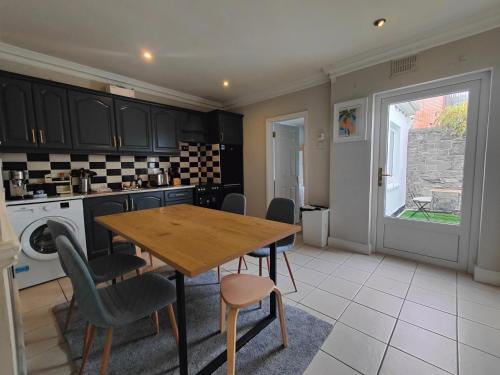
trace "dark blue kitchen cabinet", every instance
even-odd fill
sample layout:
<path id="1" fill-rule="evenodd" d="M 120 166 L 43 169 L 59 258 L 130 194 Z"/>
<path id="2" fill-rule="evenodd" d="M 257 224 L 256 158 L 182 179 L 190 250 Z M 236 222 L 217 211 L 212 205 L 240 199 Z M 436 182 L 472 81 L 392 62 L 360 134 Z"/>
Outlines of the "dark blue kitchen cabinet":
<path id="1" fill-rule="evenodd" d="M 150 105 L 130 100 L 115 99 L 115 109 L 116 127 L 119 151 L 144 152 L 149 152 L 153 150 L 152 139 L 152 128 L 150 112 Z"/>

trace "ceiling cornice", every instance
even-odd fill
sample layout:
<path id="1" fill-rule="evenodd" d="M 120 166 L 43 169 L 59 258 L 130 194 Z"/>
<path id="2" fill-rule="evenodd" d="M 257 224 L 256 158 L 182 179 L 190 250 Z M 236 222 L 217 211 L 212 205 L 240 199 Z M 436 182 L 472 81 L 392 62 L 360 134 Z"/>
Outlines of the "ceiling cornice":
<path id="1" fill-rule="evenodd" d="M 1 42 L 0 43 L 0 59 L 43 68 L 53 71 L 68 74 L 82 78 L 132 88 L 137 91 L 177 101 L 183 103 L 209 109 L 219 109 L 223 107 L 222 103 L 153 84 L 103 70 L 76 63 L 71 61 L 55 57 Z"/>
<path id="2" fill-rule="evenodd" d="M 413 54 L 458 40 L 484 32 L 495 28 L 500 27 L 500 11 L 478 17 L 471 21 L 463 22 L 455 27 L 449 27 L 431 30 L 422 35 L 417 35 L 407 40 L 379 48 L 345 59 L 339 60 L 323 68 L 324 73 L 329 75 L 331 79 L 343 75 L 394 59 Z"/>
<path id="3" fill-rule="evenodd" d="M 321 71 L 299 80 L 294 81 L 276 88 L 241 97 L 224 103 L 224 109 L 229 109 L 252 104 L 276 97 L 288 94 L 323 84 L 330 81 L 328 75 Z"/>

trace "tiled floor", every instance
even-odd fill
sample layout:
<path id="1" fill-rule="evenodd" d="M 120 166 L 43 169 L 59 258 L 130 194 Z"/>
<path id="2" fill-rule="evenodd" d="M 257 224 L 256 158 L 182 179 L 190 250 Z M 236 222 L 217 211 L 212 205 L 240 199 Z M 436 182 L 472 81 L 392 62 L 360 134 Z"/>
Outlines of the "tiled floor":
<path id="1" fill-rule="evenodd" d="M 475 283 L 469 275 L 400 259 L 378 255 L 367 256 L 331 249 L 323 250 L 300 244 L 289 255 L 299 291 L 295 294 L 285 263 L 280 255 L 278 261 L 278 285 L 285 294 L 286 303 L 303 309 L 333 324 L 334 328 L 307 370 L 305 375 L 322 374 L 419 374 L 498 374 L 500 367 L 500 288 Z M 67 279 L 61 279 L 21 292 L 29 368 L 31 374 L 67 374 L 73 371 L 65 345 L 51 311 L 52 306 L 71 298 L 71 286 Z M 258 273 L 257 259 L 246 257 L 250 273 Z M 224 265 L 222 274 L 236 271 L 237 260 Z M 162 263 L 156 261 L 155 267 Z"/>

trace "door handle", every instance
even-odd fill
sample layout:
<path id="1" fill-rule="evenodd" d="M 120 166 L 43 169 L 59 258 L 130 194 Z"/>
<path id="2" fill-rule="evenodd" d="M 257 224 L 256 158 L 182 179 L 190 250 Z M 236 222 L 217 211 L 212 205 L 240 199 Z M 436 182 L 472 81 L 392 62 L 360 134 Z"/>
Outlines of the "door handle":
<path id="1" fill-rule="evenodd" d="M 45 132 L 41 129 L 39 130 L 40 140 L 41 144 L 45 144 L 44 133 Z"/>
<path id="2" fill-rule="evenodd" d="M 36 144 L 37 143 L 36 140 L 36 132 L 34 128 L 31 129 L 32 135 L 32 143 Z"/>
<path id="3" fill-rule="evenodd" d="M 379 167 L 381 168 L 378 168 L 378 184 L 379 188 L 381 185 L 382 187 L 383 177 L 387 177 L 391 176 L 391 174 L 385 173 L 383 172 L 383 168 Z"/>

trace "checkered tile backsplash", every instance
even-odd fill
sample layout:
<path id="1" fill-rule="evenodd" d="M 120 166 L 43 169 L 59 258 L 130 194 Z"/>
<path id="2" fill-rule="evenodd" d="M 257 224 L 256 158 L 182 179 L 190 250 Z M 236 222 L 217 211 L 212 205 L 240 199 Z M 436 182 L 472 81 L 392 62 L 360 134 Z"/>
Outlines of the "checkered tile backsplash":
<path id="1" fill-rule="evenodd" d="M 105 184 L 110 188 L 116 189 L 121 187 L 122 182 L 132 181 L 135 175 L 140 176 L 146 182 L 149 175 L 158 172 L 161 167 L 166 170 L 170 167 L 177 169 L 182 184 L 195 184 L 211 182 L 220 183 L 221 174 L 219 148 L 219 144 L 194 144 L 180 143 L 180 156 L 156 156 L 136 155 L 132 156 L 116 155 L 68 154 L 20 153 L 6 153 L 0 154 L 3 164 L 3 170 L 29 170 L 29 183 L 43 183 L 46 173 L 58 177 L 61 173 L 69 174 L 72 169 L 90 169 L 98 174 L 91 180 L 94 185 Z"/>

